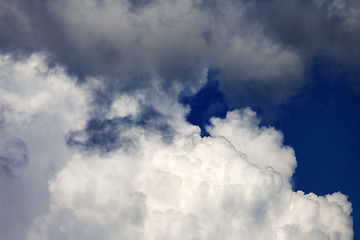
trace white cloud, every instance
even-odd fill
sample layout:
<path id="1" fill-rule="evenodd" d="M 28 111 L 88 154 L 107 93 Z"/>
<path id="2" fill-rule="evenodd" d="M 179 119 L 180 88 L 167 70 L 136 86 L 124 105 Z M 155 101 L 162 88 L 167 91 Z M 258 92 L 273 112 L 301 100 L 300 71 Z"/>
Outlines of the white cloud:
<path id="1" fill-rule="evenodd" d="M 65 146 L 65 135 L 71 130 L 85 128 L 85 121 L 91 113 L 87 107 L 88 92 L 73 84 L 60 68 L 50 70 L 45 67 L 42 56 L 35 55 L 27 61 L 13 62 L 3 58 L 2 65 L 6 71 L 1 78 L 3 121 L 2 135 L 18 137 L 26 145 L 29 161 L 18 178 L 2 177 L 2 194 L 0 200 L 1 224 L 0 237 L 8 239 L 24 238 L 28 240 L 57 239 L 239 239 L 310 239 L 352 239 L 353 235 L 351 212 L 351 204 L 343 194 L 335 193 L 324 197 L 292 191 L 290 180 L 296 164 L 294 152 L 290 147 L 283 146 L 281 133 L 273 128 L 260 126 L 255 113 L 248 108 L 229 112 L 225 119 L 212 119 L 208 130 L 212 136 L 201 138 L 199 128 L 186 122 L 185 115 L 190 110 L 177 103 L 177 95 L 181 90 L 176 84 L 171 92 L 161 90 L 161 77 L 150 79 L 153 88 L 134 91 L 130 94 L 119 94 L 103 117 L 108 119 L 129 117 L 136 120 L 141 113 L 143 106 L 151 106 L 164 123 L 173 130 L 171 141 L 164 141 L 161 131 L 138 124 L 126 125 L 119 134 L 133 140 L 134 145 L 128 148 L 121 147 L 100 156 L 97 152 L 79 151 Z M 23 199 L 13 203 L 12 198 Z"/>
<path id="2" fill-rule="evenodd" d="M 283 145 L 282 133 L 270 127 L 261 126 L 254 112 L 248 108 L 228 112 L 226 119 L 212 119 L 208 129 L 210 137 L 201 138 L 199 128 L 186 122 L 185 117 L 190 110 L 177 102 L 178 94 L 185 89 L 194 94 L 205 82 L 207 68 L 220 70 L 220 87 L 226 98 L 235 99 L 241 91 L 252 89 L 261 93 L 259 99 L 275 98 L 277 103 L 292 95 L 293 90 L 301 86 L 303 74 L 308 60 L 321 51 L 358 69 L 359 3 L 351 0 L 340 0 L 307 2 L 295 1 L 185 1 L 144 0 L 124 1 L 101 0 L 16 1 L 3 0 L 0 12 L 0 49 L 13 54 L 0 56 L 0 238 L 9 239 L 227 239 L 291 239 L 353 239 L 351 204 L 341 192 L 323 196 L 291 191 L 291 177 L 297 164 L 293 148 Z M 76 76 L 93 76 L 79 85 L 61 67 L 47 68 L 46 59 L 61 64 Z M 29 59 L 16 61 L 12 57 L 39 50 L 47 50 L 47 54 L 33 54 Z M 100 150 L 93 146 L 110 136 L 109 145 Z M 73 146 L 65 144 L 70 133 L 74 133 Z M 100 126 L 89 127 L 91 119 Z M 94 97 L 94 91 L 99 91 L 101 97 Z M 76 144 L 85 147 L 79 151 Z"/>
<path id="3" fill-rule="evenodd" d="M 282 133 L 270 127 L 259 127 L 259 122 L 256 118 L 255 112 L 252 111 L 248 108 L 241 110 L 228 113 L 226 119 L 211 119 L 212 126 L 208 127 L 208 130 L 212 136 L 223 136 L 233 144 L 237 150 L 245 152 L 251 162 L 261 167 L 271 166 L 284 177 L 287 182 L 290 179 L 296 166 L 296 161 L 294 152 L 292 148 L 282 145 L 283 139 Z M 237 131 L 233 131 L 235 127 Z"/>
<path id="4" fill-rule="evenodd" d="M 352 239 L 351 205 L 343 194 L 337 193 L 324 197 L 292 191 L 288 179 L 275 170 L 276 165 L 281 164 L 285 149 L 281 149 L 281 143 L 276 139 L 266 139 L 261 145 L 257 140 L 249 139 L 247 144 L 257 146 L 259 152 L 267 150 L 267 144 L 277 145 L 277 150 L 270 153 L 275 156 L 266 165 L 265 160 L 258 165 L 258 156 L 247 155 L 247 149 L 237 150 L 230 140 L 221 135 L 201 138 L 197 129 L 191 133 L 183 134 L 180 128 L 172 144 L 165 144 L 154 134 L 140 141 L 138 148 L 130 154 L 120 150 L 102 158 L 77 155 L 68 163 L 50 183 L 51 203 L 51 213 L 40 219 L 38 224 L 34 226 L 28 239 L 40 239 L 35 229 L 44 229 L 39 235 L 49 236 L 53 239 L 95 239 L 100 238 L 115 239 L 119 237 L 123 239 L 237 239 L 239 235 L 244 239 L 307 239 L 311 238 L 328 239 Z M 227 127 L 232 129 L 233 134 L 241 138 L 244 126 L 229 123 Z M 227 115 L 244 119 L 252 112 L 248 109 L 243 112 L 233 112 Z M 293 151 L 288 151 L 289 159 L 294 160 Z"/>
<path id="5" fill-rule="evenodd" d="M 65 135 L 71 128 L 82 127 L 86 118 L 85 97 L 83 92 L 74 86 L 73 80 L 67 76 L 61 68 L 48 69 L 44 61 L 45 55 L 36 54 L 26 60 L 20 61 L 12 61 L 10 56 L 2 55 L 0 59 L 0 133 L 1 137 L 0 160 L 0 239 L 23 239 L 26 228 L 30 225 L 33 218 L 47 211 L 49 203 L 48 198 L 47 182 L 53 175 L 68 159 L 73 153 L 67 147 L 65 141 Z"/>

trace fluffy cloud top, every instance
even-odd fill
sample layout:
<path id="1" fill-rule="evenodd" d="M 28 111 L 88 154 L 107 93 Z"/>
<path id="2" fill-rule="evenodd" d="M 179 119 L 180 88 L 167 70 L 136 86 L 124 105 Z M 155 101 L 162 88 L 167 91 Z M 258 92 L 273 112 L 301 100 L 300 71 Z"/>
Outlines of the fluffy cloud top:
<path id="1" fill-rule="evenodd" d="M 324 196 L 291 191 L 291 177 L 296 166 L 294 152 L 291 147 L 283 146 L 281 133 L 273 128 L 260 126 L 255 113 L 249 108 L 228 112 L 226 119 L 212 119 L 209 128 L 210 136 L 201 138 L 199 128 L 185 121 L 186 113 L 190 110 L 177 102 L 177 96 L 171 94 L 182 91 L 177 84 L 173 85 L 171 92 L 163 91 L 160 77 L 150 78 L 152 89 L 138 89 L 130 94 L 119 94 L 101 114 L 93 109 L 92 96 L 97 80 L 93 79 L 92 84 L 75 86 L 61 68 L 47 69 L 41 56 L 34 55 L 27 61 L 13 62 L 6 57 L 2 57 L 2 68 L 7 70 L 1 77 L 1 133 L 6 142 L 0 153 L 1 159 L 0 237 L 7 239 L 155 239 L 334 239 L 349 240 L 353 238 L 351 203 L 347 201 L 347 197 L 339 192 Z M 112 140 L 108 143 L 117 146 L 108 150 L 94 140 L 94 134 Z M 79 133 L 73 142 L 69 142 L 69 133 Z M 10 169 L 15 175 L 4 174 L 4 169 Z M 92 128 L 88 126 L 95 118 L 97 122 Z M 115 131 L 115 139 L 107 136 Z M 132 144 L 123 144 L 127 138 Z M 170 136 L 164 139 L 164 132 Z"/>

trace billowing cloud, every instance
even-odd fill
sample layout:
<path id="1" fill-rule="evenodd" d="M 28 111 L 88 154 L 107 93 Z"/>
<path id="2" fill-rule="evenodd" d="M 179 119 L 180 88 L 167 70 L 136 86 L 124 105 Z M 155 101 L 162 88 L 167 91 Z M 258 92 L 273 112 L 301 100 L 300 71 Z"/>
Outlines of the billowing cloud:
<path id="1" fill-rule="evenodd" d="M 192 71 L 204 66 L 218 67 L 232 75 L 237 74 L 245 79 L 273 79 L 285 76 L 297 76 L 301 64 L 299 58 L 294 51 L 285 48 L 265 35 L 262 26 L 255 21 L 250 20 L 248 14 L 254 6 L 250 3 L 238 2 L 211 3 L 188 1 L 151 1 L 147 4 L 134 7 L 133 2 L 125 1 L 114 2 L 108 1 L 97 2 L 93 1 L 80 2 L 64 1 L 49 5 L 58 18 L 62 20 L 66 34 L 77 48 L 109 48 L 109 54 L 114 55 L 115 59 L 114 65 L 106 63 L 110 67 L 121 73 L 133 74 L 140 71 L 155 71 L 166 79 L 177 78 L 186 79 Z M 99 59 L 101 64 L 105 64 L 105 60 L 111 60 L 112 56 L 104 55 Z M 93 60 L 97 61 L 97 56 L 93 56 Z"/>
<path id="2" fill-rule="evenodd" d="M 159 0 L 44 0 L 0 0 L 0 238 L 9 239 L 222 239 L 353 239 L 352 207 L 346 196 L 339 192 L 324 196 L 292 191 L 292 176 L 297 165 L 293 148 L 283 145 L 283 134 L 274 128 L 262 126 L 251 108 L 229 111 L 224 119 L 212 118 L 206 129 L 210 136 L 201 137 L 199 128 L 185 121 L 190 109 L 178 102 L 179 96 L 192 96 L 206 83 L 209 70 L 216 70 L 220 90 L 233 107 L 251 102 L 260 105 L 276 105 L 290 97 L 308 80 L 306 76 L 315 56 L 322 56 L 342 63 L 342 67 L 359 76 L 360 3 L 354 0 L 275 1 Z M 237 103 L 239 94 L 243 102 Z"/>
<path id="3" fill-rule="evenodd" d="M 340 239 L 345 240 L 354 238 L 351 217 L 352 207 L 346 196 L 339 192 L 324 196 L 292 191 L 291 177 L 297 164 L 293 148 L 283 145 L 283 134 L 273 128 L 261 126 L 254 112 L 248 108 L 229 112 L 224 119 L 212 119 L 208 130 L 211 136 L 201 137 L 199 128 L 185 121 L 189 109 L 177 102 L 177 95 L 184 90 L 176 84 L 166 87 L 172 91 L 164 91 L 161 77 L 157 75 L 149 77 L 150 89 L 139 88 L 129 93 L 119 93 L 101 110 L 94 101 L 94 91 L 103 88 L 102 80 L 90 79 L 88 84 L 76 85 L 61 67 L 47 69 L 43 55 L 35 54 L 30 59 L 15 62 L 6 56 L 2 58 L 1 66 L 4 70 L 1 79 L 1 133 L 6 142 L 1 151 L 1 171 L 6 165 L 15 175 L 1 174 L 1 214 L 0 237 L 7 239 L 157 239 Z"/>
<path id="4" fill-rule="evenodd" d="M 251 19 L 250 13 L 257 5 L 242 1 L 236 2 L 226 1 L 222 3 L 202 1 L 146 1 L 142 2 L 132 1 L 46 1 L 42 3 L 34 1 L 4 3 L 8 7 L 2 14 L 9 24 L 15 27 L 2 26 L 3 32 L 8 34 L 3 36 L 3 48 L 11 50 L 14 44 L 37 50 L 41 46 L 50 51 L 57 60 L 64 63 L 70 70 L 78 75 L 100 74 L 120 78 L 148 73 L 155 72 L 170 80 L 181 78 L 182 81 L 189 81 L 194 71 L 205 66 L 209 67 L 220 68 L 231 75 L 237 75 L 245 79 L 252 79 L 267 80 L 285 77 L 292 78 L 298 76 L 301 71 L 301 59 L 293 49 L 285 47 L 266 35 L 262 26 L 256 19 Z M 23 34 L 24 40 L 19 39 L 17 34 Z M 25 42 L 15 43 L 13 38 Z M 46 28 L 42 31 L 39 27 Z"/>
<path id="5" fill-rule="evenodd" d="M 68 0 L 52 1 L 16 1 L 2 0 L 0 31 L 0 47 L 2 51 L 10 53 L 17 57 L 38 51 L 47 51 L 49 64 L 60 63 L 71 73 L 84 81 L 88 76 L 101 76 L 103 81 L 113 88 L 125 90 L 148 86 L 148 74 L 157 74 L 165 80 L 164 85 L 175 81 L 186 86 L 192 86 L 198 81 L 195 75 L 204 68 L 218 69 L 221 73 L 220 87 L 226 93 L 226 97 L 235 101 L 240 91 L 244 96 L 249 90 L 261 93 L 265 99 L 278 103 L 290 97 L 306 80 L 306 71 L 315 55 L 324 55 L 342 62 L 346 68 L 357 72 L 360 53 L 358 49 L 360 32 L 359 20 L 359 5 L 357 1 L 345 0 L 321 1 L 282 1 L 215 1 L 201 0 L 197 1 L 131 0 L 114 1 L 108 0 L 72 1 Z"/>
<path id="6" fill-rule="evenodd" d="M 118 150 L 105 157 L 75 155 L 61 171 L 51 180 L 49 188 L 51 196 L 50 213 L 38 219 L 30 231 L 28 239 L 72 239 L 96 239 L 100 238 L 113 239 L 119 238 L 126 239 L 236 239 L 240 237 L 244 239 L 352 239 L 351 205 L 343 194 L 337 193 L 323 197 L 292 191 L 289 178 L 296 164 L 294 153 L 291 148 L 282 146 L 281 134 L 273 129 L 259 128 L 254 113 L 249 109 L 229 113 L 225 120 L 213 120 L 211 136 L 203 138 L 199 137 L 199 129 L 183 122 L 185 129 L 177 128 L 177 133 L 170 144 L 163 141 L 160 134 L 137 129 L 133 129 L 131 135 L 138 140 L 137 147 L 130 151 Z M 243 139 L 246 143 L 236 142 L 236 139 Z"/>

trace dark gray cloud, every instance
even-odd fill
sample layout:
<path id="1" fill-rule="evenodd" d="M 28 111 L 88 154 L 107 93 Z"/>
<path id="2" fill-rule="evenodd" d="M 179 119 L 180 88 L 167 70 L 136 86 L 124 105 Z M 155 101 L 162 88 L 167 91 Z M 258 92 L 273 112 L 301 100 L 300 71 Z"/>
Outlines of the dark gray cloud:
<path id="1" fill-rule="evenodd" d="M 156 73 L 163 77 L 167 83 L 176 80 L 186 85 L 194 83 L 194 75 L 204 67 L 221 68 L 231 81 L 254 80 L 269 80 L 291 76 L 298 76 L 301 68 L 299 57 L 290 49 L 286 49 L 265 35 L 257 18 L 249 17 L 258 4 L 228 1 L 221 3 L 214 1 L 195 2 L 185 1 L 117 1 L 45 1 L 12 1 L 4 0 L 2 4 L 4 7 L 0 14 L 3 20 L 0 26 L 1 35 L 0 44 L 2 51 L 10 52 L 19 57 L 35 51 L 47 51 L 49 55 L 49 63 L 59 63 L 65 66 L 69 72 L 83 79 L 88 76 L 103 76 L 105 81 L 113 83 L 117 80 L 122 87 L 143 85 L 147 82 L 136 77 L 151 73 Z M 289 71 L 283 66 L 293 65 L 293 70 Z M 239 80 L 236 76 L 243 76 Z"/>
<path id="2" fill-rule="evenodd" d="M 186 86 L 199 83 L 196 74 L 204 68 L 219 69 L 221 73 L 220 84 L 225 95 L 234 102 L 239 101 L 239 93 L 245 96 L 248 91 L 263 96 L 263 103 L 277 104 L 284 101 L 294 94 L 307 80 L 304 73 L 312 63 L 312 58 L 319 54 L 323 54 L 342 62 L 345 69 L 358 73 L 360 58 L 359 42 L 360 36 L 360 3 L 350 0 L 314 1 L 284 0 L 262 1 L 224 1 L 208 0 L 190 1 L 136 0 L 110 1 L 106 0 L 78 1 L 62 0 L 58 1 L 20 0 L 16 1 L 2 0 L 0 31 L 0 48 L 2 52 L 10 52 L 15 57 L 21 57 L 37 51 L 47 51 L 49 66 L 59 64 L 66 67 L 67 71 L 82 81 L 91 76 L 101 77 L 104 83 L 122 91 L 142 87 L 149 87 L 147 75 L 155 73 L 163 78 L 165 86 L 176 82 Z M 251 96 L 246 98 L 252 104 Z"/>
<path id="3" fill-rule="evenodd" d="M 337 1 L 339 0 L 324 1 L 320 0 L 312 1 L 301 1 L 295 0 L 291 1 L 277 0 L 266 3 L 268 7 L 267 13 L 265 18 L 268 23 L 268 27 L 273 37 L 279 40 L 284 44 L 292 46 L 300 51 L 305 57 L 311 57 L 315 54 L 326 54 L 353 67 L 359 63 L 360 53 L 358 46 L 360 42 L 360 3 L 357 1 L 347 0 Z"/>
<path id="4" fill-rule="evenodd" d="M 135 117 L 131 116 L 110 118 L 92 117 L 87 123 L 85 129 L 81 130 L 71 131 L 67 137 L 67 144 L 71 146 L 79 147 L 85 150 L 98 150 L 103 153 L 110 152 L 120 148 L 127 149 L 137 146 L 137 139 L 130 133 L 129 135 L 129 130 L 133 128 L 138 128 L 146 132 L 156 133 L 161 135 L 164 142 L 171 143 L 175 131 L 172 128 L 166 121 L 167 118 L 150 106 L 144 106 Z"/>
<path id="5" fill-rule="evenodd" d="M 29 161 L 26 143 L 18 138 L 8 139 L 1 147 L 0 152 L 0 178 L 7 177 L 19 177 L 22 169 Z"/>
<path id="6" fill-rule="evenodd" d="M 136 126 L 143 129 L 151 129 L 164 135 L 164 141 L 171 141 L 173 131 L 166 122 L 166 117 L 152 106 L 142 104 L 138 106 L 141 113 L 135 118 L 127 116 L 106 116 L 117 97 L 123 93 L 131 94 L 138 89 L 153 89 L 153 78 L 158 78 L 160 83 L 159 89 L 176 100 L 181 90 L 193 88 L 195 92 L 204 81 L 198 76 L 206 69 L 217 69 L 219 73 L 219 87 L 231 107 L 251 105 L 261 107 L 268 112 L 273 112 L 274 108 L 288 99 L 309 80 L 306 76 L 306 72 L 319 54 L 342 62 L 344 68 L 354 72 L 352 80 L 358 87 L 358 73 L 360 58 L 360 46 L 359 2 L 350 0 L 314 1 L 284 0 L 262 1 L 219 1 L 215 0 L 183 1 L 145 0 L 123 1 L 96 0 L 84 1 L 20 0 L 16 1 L 2 0 L 0 14 L 0 50 L 16 58 L 26 57 L 35 52 L 45 52 L 47 64 L 51 67 L 64 66 L 67 72 L 76 77 L 80 86 L 91 89 L 91 108 L 86 126 L 81 130 L 73 130 L 68 137 L 68 144 L 80 146 L 89 149 L 95 148 L 107 152 L 123 146 L 131 146 L 132 142 L 124 134 L 129 126 Z M 93 87 L 92 77 L 96 77 L 97 81 Z"/>

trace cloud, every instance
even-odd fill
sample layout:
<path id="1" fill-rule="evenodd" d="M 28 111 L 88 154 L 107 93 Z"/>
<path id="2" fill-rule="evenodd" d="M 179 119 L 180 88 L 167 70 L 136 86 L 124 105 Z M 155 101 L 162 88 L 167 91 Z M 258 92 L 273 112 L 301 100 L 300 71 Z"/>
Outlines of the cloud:
<path id="1" fill-rule="evenodd" d="M 123 90 L 149 86 L 146 75 L 155 73 L 165 80 L 165 85 L 175 81 L 186 86 L 193 86 L 198 80 L 196 75 L 205 68 L 220 69 L 224 76 L 221 84 L 229 93 L 232 88 L 241 89 L 242 83 L 253 82 L 262 85 L 269 82 L 281 86 L 295 86 L 302 76 L 303 68 L 302 57 L 294 48 L 285 46 L 269 35 L 260 20 L 253 17 L 253 13 L 257 8 L 259 3 L 252 3 L 244 1 L 224 1 L 220 3 L 215 1 L 73 1 L 61 0 L 63 1 L 26 1 L 15 3 L 11 1 L 3 1 L 7 8 L 1 14 L 6 21 L 1 24 L 2 37 L 0 47 L 8 52 L 17 53 L 44 50 L 50 52 L 48 61 L 62 63 L 69 72 L 83 79 L 89 76 L 102 76 L 109 85 Z"/>
<path id="2" fill-rule="evenodd" d="M 341 239 L 353 239 L 352 207 L 346 196 L 339 192 L 324 196 L 292 191 L 291 178 L 296 167 L 295 153 L 291 147 L 283 145 L 282 133 L 271 127 L 262 127 L 254 112 L 249 108 L 230 111 L 224 119 L 213 118 L 207 127 L 208 137 L 200 137 L 200 128 L 185 121 L 190 109 L 178 103 L 179 96 L 195 94 L 206 82 L 208 69 L 218 69 L 221 92 L 236 105 L 239 94 L 256 96 L 254 101 L 273 104 L 285 101 L 305 82 L 304 75 L 313 57 L 320 53 L 344 62 L 345 67 L 355 72 L 360 54 L 357 49 L 359 32 L 358 15 L 359 4 L 355 1 L 239 1 L 174 1 L 152 0 L 116 1 L 104 0 L 16 1 L 2 0 L 0 12 L 0 73 L 0 181 L 0 237 L 7 239 L 233 239 Z"/>
<path id="3" fill-rule="evenodd" d="M 123 149 L 112 152 L 105 157 L 81 155 L 74 155 L 66 165 L 50 182 L 50 213 L 37 219 L 29 232 L 27 239 L 103 239 L 234 239 L 240 236 L 244 239 L 352 239 L 351 204 L 343 194 L 335 193 L 324 197 L 292 191 L 288 175 L 296 163 L 292 148 L 282 146 L 281 134 L 275 130 L 259 126 L 253 112 L 249 108 L 241 111 L 230 112 L 225 120 L 213 120 L 211 133 L 218 133 L 201 139 L 198 128 L 184 122 L 184 128 L 177 128 L 177 133 L 170 144 L 161 140 L 161 134 L 150 131 L 146 137 L 141 137 L 143 132 L 132 131 L 133 135 L 138 137 L 137 147 L 128 152 Z M 234 141 L 233 135 L 247 143 Z M 257 154 L 252 149 L 262 153 Z"/>
<path id="4" fill-rule="evenodd" d="M 0 48 L 4 51 L 19 56 L 41 50 L 49 52 L 49 64 L 62 63 L 68 71 L 84 80 L 88 76 L 103 76 L 111 86 L 121 88 L 135 88 L 147 86 L 147 74 L 156 73 L 169 82 L 176 81 L 188 86 L 197 81 L 195 74 L 205 68 L 219 69 L 221 73 L 221 87 L 229 98 L 235 98 L 243 88 L 256 90 L 276 102 L 285 100 L 304 84 L 305 72 L 314 56 L 322 54 L 343 62 L 345 67 L 356 72 L 360 54 L 357 47 L 360 33 L 359 18 L 359 5 L 357 1 L 348 0 L 316 1 L 228 1 L 172 1 L 156 0 L 134 1 L 112 1 L 108 0 L 74 1 L 65 0 L 57 1 L 15 1 L 3 0 L 0 15 L 3 20 L 0 25 Z"/>
<path id="5" fill-rule="evenodd" d="M 292 148 L 282 146 L 283 138 L 282 134 L 273 128 L 267 127 L 258 128 L 259 122 L 256 117 L 256 113 L 247 108 L 239 111 L 229 112 L 228 113 L 225 119 L 217 119 L 215 118 L 211 120 L 212 126 L 206 127 L 211 136 L 222 136 L 229 140 L 238 151 L 244 151 L 253 163 L 261 167 L 271 166 L 284 177 L 287 181 L 291 178 L 296 166 L 296 161 L 294 152 Z M 235 127 L 237 131 L 233 131 Z"/>
<path id="6" fill-rule="evenodd" d="M 240 236 L 244 239 L 352 239 L 353 235 L 351 212 L 352 208 L 345 195 L 339 192 L 324 196 L 292 191 L 291 177 L 296 166 L 295 154 L 291 147 L 283 146 L 282 134 L 273 128 L 260 126 L 255 112 L 248 108 L 229 112 L 224 119 L 212 119 L 207 129 L 211 136 L 201 138 L 199 128 L 185 121 L 189 109 L 177 102 L 177 96 L 168 95 L 183 90 L 175 88 L 171 93 L 161 90 L 160 78 L 151 79 L 153 88 L 121 94 L 111 103 L 100 120 L 92 117 L 99 116 L 97 111 L 92 111 L 92 97 L 96 79 L 90 86 L 80 85 L 76 86 L 60 67 L 48 70 L 41 55 L 33 55 L 29 60 L 13 62 L 10 58 L 2 57 L 2 66 L 8 71 L 1 77 L 2 105 L 2 134 L 18 139 L 8 143 L 1 153 L 9 161 L 14 161 L 12 172 L 18 172 L 16 179 L 9 175 L 2 175 L 0 206 L 2 210 L 1 219 L 1 237 L 8 239 L 127 239 L 234 239 Z M 85 140 L 69 147 L 66 143 L 66 136 L 79 130 Z M 120 139 L 128 139 L 133 143 L 102 151 L 102 147 L 114 138 L 116 143 Z M 165 124 L 171 130 L 171 139 L 163 139 L 166 134 L 158 124 Z M 89 142 L 100 135 L 104 138 L 97 142 Z M 26 154 L 26 161 L 15 159 Z M 93 148 L 82 148 L 89 143 Z M 20 160 L 25 163 L 17 165 Z"/>
<path id="7" fill-rule="evenodd" d="M 44 61 L 45 57 L 39 53 L 24 61 L 13 61 L 9 55 L 2 55 L 0 59 L 0 133 L 1 137 L 0 144 L 0 239 L 23 239 L 27 228 L 36 216 L 43 214 L 48 210 L 48 187 L 47 182 L 52 178 L 54 173 L 58 171 L 72 154 L 71 150 L 67 148 L 64 135 L 71 129 L 82 127 L 86 122 L 85 99 L 85 92 L 74 86 L 74 80 L 68 77 L 61 68 L 48 69 Z"/>
<path id="8" fill-rule="evenodd" d="M 267 15 L 267 19 L 270 23 L 268 25 L 276 38 L 285 45 L 291 46 L 301 52 L 305 58 L 311 58 L 317 54 L 324 54 L 342 63 L 353 71 L 356 71 L 360 54 L 357 47 L 360 31 L 359 21 L 355 20 L 360 18 L 359 12 L 360 6 L 358 1 L 346 0 L 339 0 L 323 1 L 321 0 L 308 2 L 306 1 L 289 1 L 277 0 L 269 4 L 270 9 Z"/>
<path id="9" fill-rule="evenodd" d="M 26 165 L 28 161 L 27 150 L 26 144 L 21 140 L 16 138 L 14 138 L 1 143 L 1 148 L 0 153 L 2 153 L 2 155 L 0 155 L 0 164 L 1 166 L 0 171 L 0 175 L 3 179 L 4 176 L 13 177 L 17 176 L 20 174 L 16 172 L 19 171 L 23 165 Z M 1 140 L 4 141 L 4 139 Z"/>
<path id="10" fill-rule="evenodd" d="M 143 106 L 140 114 L 134 118 L 129 116 L 125 117 L 118 117 L 101 119 L 97 118 L 93 118 L 89 120 L 85 129 L 70 132 L 67 141 L 68 145 L 77 146 L 81 146 L 86 149 L 99 148 L 103 151 L 107 152 L 115 150 L 121 147 L 129 147 L 134 144 L 133 139 L 126 137 L 126 133 L 133 127 L 143 128 L 149 131 L 155 131 L 160 132 L 164 141 L 172 141 L 172 134 L 173 130 L 170 125 L 163 120 L 163 115 L 157 112 L 154 108 Z"/>

